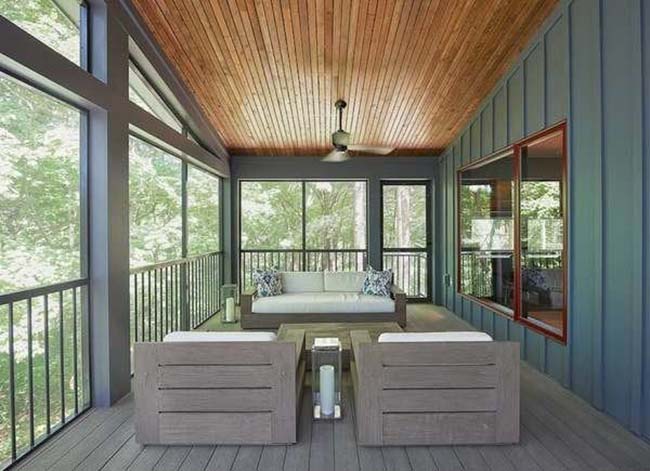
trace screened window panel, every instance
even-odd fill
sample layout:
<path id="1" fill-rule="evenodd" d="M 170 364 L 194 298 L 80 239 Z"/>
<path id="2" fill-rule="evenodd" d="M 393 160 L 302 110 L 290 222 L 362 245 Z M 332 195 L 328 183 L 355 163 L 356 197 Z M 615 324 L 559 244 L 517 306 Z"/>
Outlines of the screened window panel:
<path id="1" fill-rule="evenodd" d="M 81 41 L 80 26 L 81 8 L 79 0 L 0 0 L 0 14 L 25 31 L 77 65 L 81 65 Z"/>
<path id="2" fill-rule="evenodd" d="M 383 248 L 425 248 L 427 244 L 427 219 L 426 215 L 427 201 L 427 189 L 425 185 L 406 185 L 386 185 L 382 186 L 383 206 Z"/>
<path id="3" fill-rule="evenodd" d="M 150 144 L 132 136 L 130 140 L 129 153 L 129 188 L 130 248 L 130 259 L 131 267 L 147 265 L 180 258 L 182 254 L 182 163 L 180 159 Z"/>
<path id="4" fill-rule="evenodd" d="M 89 379 L 87 287 L 84 250 L 85 226 L 82 215 L 85 204 L 81 180 L 84 157 L 81 145 L 86 115 L 81 111 L 0 73 L 0 222 L 0 294 L 5 295 L 0 305 L 0 463 L 7 464 L 31 449 L 65 422 L 90 406 Z M 37 296 L 32 289 L 37 287 L 40 291 Z M 10 397 L 16 408 L 10 409 Z"/>
<path id="5" fill-rule="evenodd" d="M 300 182 L 292 181 L 242 181 L 240 186 L 241 220 L 241 249 L 302 249 L 302 186 Z"/>
<path id="6" fill-rule="evenodd" d="M 220 234 L 220 179 L 202 170 L 190 165 L 188 169 L 187 194 L 188 202 L 187 216 L 188 232 L 188 255 L 195 255 L 219 251 L 221 247 Z"/>
<path id="7" fill-rule="evenodd" d="M 134 103 L 146 111 L 159 119 L 172 128 L 179 132 L 183 131 L 183 125 L 176 115 L 144 75 L 133 62 L 129 61 L 129 100 Z"/>
<path id="8" fill-rule="evenodd" d="M 306 249 L 314 250 L 349 249 L 365 249 L 367 244 L 367 218 L 366 213 L 367 197 L 365 181 L 309 181 L 305 183 L 306 201 L 305 209 Z"/>
<path id="9" fill-rule="evenodd" d="M 81 147 L 81 121 L 86 118 L 79 110 L 4 75 L 0 75 L 0 218 L 0 294 L 82 277 L 81 250 L 81 208 L 80 185 Z"/>

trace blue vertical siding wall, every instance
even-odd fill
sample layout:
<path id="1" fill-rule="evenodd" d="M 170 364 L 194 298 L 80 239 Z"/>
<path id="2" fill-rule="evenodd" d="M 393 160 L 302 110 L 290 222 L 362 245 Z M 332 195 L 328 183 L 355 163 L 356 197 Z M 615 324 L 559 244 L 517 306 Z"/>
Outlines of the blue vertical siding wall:
<path id="1" fill-rule="evenodd" d="M 650 46 L 650 0 L 565 0 L 560 4 L 525 51 L 481 106 L 474 118 L 441 157 L 437 170 L 437 301 L 498 339 L 520 341 L 522 358 L 638 434 L 650 438 Z M 456 170 L 463 165 L 565 118 L 568 123 L 569 177 L 569 339 L 566 346 L 533 332 L 456 294 Z"/>

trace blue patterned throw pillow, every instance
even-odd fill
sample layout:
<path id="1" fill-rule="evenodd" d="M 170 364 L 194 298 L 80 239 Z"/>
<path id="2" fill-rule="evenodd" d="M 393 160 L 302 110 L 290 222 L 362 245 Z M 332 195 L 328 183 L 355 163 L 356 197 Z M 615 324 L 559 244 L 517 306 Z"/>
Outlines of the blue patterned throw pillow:
<path id="1" fill-rule="evenodd" d="M 362 287 L 362 293 L 364 294 L 387 297 L 390 297 L 391 290 L 392 270 L 380 271 L 375 270 L 369 265 Z"/>
<path id="2" fill-rule="evenodd" d="M 264 270 L 256 269 L 253 274 L 253 279 L 257 288 L 257 295 L 260 297 L 265 297 L 276 296 L 282 294 L 282 286 L 280 274 L 275 268 L 268 270 Z"/>

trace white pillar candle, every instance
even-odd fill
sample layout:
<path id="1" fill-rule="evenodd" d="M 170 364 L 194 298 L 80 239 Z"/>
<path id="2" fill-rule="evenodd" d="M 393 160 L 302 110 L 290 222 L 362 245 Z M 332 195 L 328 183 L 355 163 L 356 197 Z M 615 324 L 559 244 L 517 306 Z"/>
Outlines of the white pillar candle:
<path id="1" fill-rule="evenodd" d="M 335 379 L 334 372 L 335 374 L 334 366 L 330 365 L 321 365 L 319 372 L 321 413 L 325 416 L 329 416 L 333 415 L 334 411 L 335 383 Z"/>
<path id="2" fill-rule="evenodd" d="M 234 298 L 230 297 L 226 299 L 226 321 L 229 322 L 234 322 L 235 318 L 235 303 Z"/>

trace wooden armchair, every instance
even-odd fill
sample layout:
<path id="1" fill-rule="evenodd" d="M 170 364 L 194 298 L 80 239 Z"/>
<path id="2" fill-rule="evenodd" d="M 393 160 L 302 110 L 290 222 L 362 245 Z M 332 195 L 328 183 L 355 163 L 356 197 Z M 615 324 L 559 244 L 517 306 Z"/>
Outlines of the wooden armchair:
<path id="1" fill-rule="evenodd" d="M 286 338 L 265 342 L 176 342 L 136 343 L 134 348 L 135 364 L 136 441 L 141 444 L 189 445 L 214 444 L 288 444 L 296 442 L 297 410 L 299 406 L 306 364 L 301 356 L 304 343 L 304 331 L 292 330 Z"/>
<path id="2" fill-rule="evenodd" d="M 391 445 L 447 445 L 517 443 L 519 438 L 519 344 L 514 342 L 433 342 L 373 343 L 365 330 L 350 332 L 354 360 L 351 365 L 359 444 L 372 446 Z"/>

